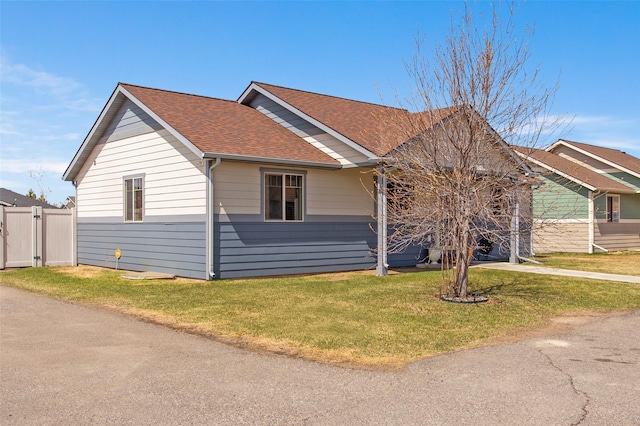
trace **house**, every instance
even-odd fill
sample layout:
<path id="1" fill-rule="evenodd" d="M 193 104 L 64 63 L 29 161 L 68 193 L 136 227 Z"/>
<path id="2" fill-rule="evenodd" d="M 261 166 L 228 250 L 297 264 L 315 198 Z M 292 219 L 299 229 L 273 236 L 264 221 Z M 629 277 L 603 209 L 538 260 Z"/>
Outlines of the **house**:
<path id="1" fill-rule="evenodd" d="M 4 188 L 0 188 L 0 205 L 8 207 L 31 207 L 35 206 L 38 207 L 55 209 L 59 207 L 57 207 L 46 202 L 40 201 L 34 198 L 29 197 Z"/>
<path id="2" fill-rule="evenodd" d="M 61 208 L 67 209 L 71 209 L 76 207 L 76 203 L 75 196 L 68 196 L 62 204 Z"/>
<path id="3" fill-rule="evenodd" d="M 116 248 L 120 251 L 119 267 L 132 270 L 151 270 L 202 279 L 308 273 L 415 265 L 420 248 L 378 259 L 371 252 L 382 244 L 373 229 L 384 227 L 372 219 L 376 204 L 373 171 L 382 156 L 398 146 L 381 140 L 381 135 L 392 132 L 381 118 L 385 114 L 412 115 L 409 111 L 255 82 L 251 82 L 236 102 L 119 83 L 62 177 L 76 186 L 78 263 L 114 267 Z M 429 118 L 434 124 L 456 113 L 454 108 L 432 111 Z"/>
<path id="4" fill-rule="evenodd" d="M 537 253 L 563 251 L 592 253 L 602 251 L 640 250 L 640 159 L 618 150 L 560 139 L 545 150 L 526 150 L 521 148 L 517 151 L 527 159 L 540 174 L 541 183 L 534 193 L 533 201 L 534 215 L 539 221 L 533 232 L 533 251 Z"/>

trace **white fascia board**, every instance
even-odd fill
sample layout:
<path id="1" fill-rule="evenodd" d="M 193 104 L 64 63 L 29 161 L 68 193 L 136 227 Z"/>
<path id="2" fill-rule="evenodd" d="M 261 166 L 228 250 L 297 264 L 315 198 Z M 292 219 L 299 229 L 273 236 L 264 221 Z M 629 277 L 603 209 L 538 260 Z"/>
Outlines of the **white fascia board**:
<path id="1" fill-rule="evenodd" d="M 563 145 L 594 159 L 603 163 L 609 165 L 618 170 L 629 174 L 636 177 L 640 178 L 640 174 L 636 172 L 629 170 L 618 164 L 596 155 L 588 151 L 582 149 L 571 144 L 570 142 L 560 139 L 549 147 L 546 151 L 550 151 L 559 145 Z"/>
<path id="2" fill-rule="evenodd" d="M 548 170 L 561 176 L 592 191 L 596 191 L 598 188 L 581 181 L 573 177 L 550 166 L 523 153 L 516 151 L 516 154 L 524 159 L 533 163 Z"/>
<path id="3" fill-rule="evenodd" d="M 378 156 L 336 131 L 306 114 L 302 111 L 285 102 L 281 99 L 254 83 L 251 84 L 240 97 L 237 101 L 242 104 L 249 94 L 254 90 L 260 93 L 297 115 L 334 137 L 357 151 L 371 159 L 378 159 Z"/>
<path id="4" fill-rule="evenodd" d="M 198 149 L 195 145 L 182 135 L 165 121 L 161 118 L 152 110 L 134 96 L 120 85 L 119 90 L 153 119 L 157 122 L 168 131 L 181 142 L 191 151 L 198 157 L 203 158 L 204 153 Z"/>
<path id="5" fill-rule="evenodd" d="M 87 149 L 91 150 L 98 141 L 93 141 L 95 133 L 105 118 L 112 110 L 120 92 L 119 90 L 120 86 L 118 85 L 107 102 L 81 145 L 75 155 L 71 162 L 63 174 L 62 178 L 64 181 L 68 181 L 71 174 L 75 169 L 78 164 L 77 163 Z M 121 103 L 119 103 L 115 106 L 119 108 Z"/>
<path id="6" fill-rule="evenodd" d="M 207 152 L 203 154 L 202 158 L 207 159 L 214 159 L 218 158 L 226 160 L 246 162 L 257 163 L 279 164 L 282 165 L 304 167 L 323 168 L 335 170 L 342 169 L 343 165 L 336 163 L 336 164 L 308 161 L 262 157 L 243 155 L 242 155 Z"/>

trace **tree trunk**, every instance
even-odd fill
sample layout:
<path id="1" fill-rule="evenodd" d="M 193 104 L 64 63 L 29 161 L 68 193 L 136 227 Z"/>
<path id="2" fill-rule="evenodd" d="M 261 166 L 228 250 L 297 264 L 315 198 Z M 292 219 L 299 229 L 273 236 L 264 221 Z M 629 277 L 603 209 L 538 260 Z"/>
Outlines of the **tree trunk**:
<path id="1" fill-rule="evenodd" d="M 468 286 L 468 271 L 470 262 L 469 249 L 471 245 L 471 239 L 467 227 L 465 226 L 462 232 L 460 232 L 456 241 L 456 251 L 455 282 L 454 287 L 456 291 L 456 296 L 463 298 L 467 298 Z"/>

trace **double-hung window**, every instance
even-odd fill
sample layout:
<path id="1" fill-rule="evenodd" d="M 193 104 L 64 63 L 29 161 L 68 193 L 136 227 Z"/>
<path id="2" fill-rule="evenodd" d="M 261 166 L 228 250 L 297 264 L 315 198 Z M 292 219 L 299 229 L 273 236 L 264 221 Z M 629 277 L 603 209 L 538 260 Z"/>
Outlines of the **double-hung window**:
<path id="1" fill-rule="evenodd" d="M 132 177 L 128 178 L 124 178 L 124 218 L 125 222 L 141 222 L 143 219 L 144 181 L 143 177 Z"/>
<path id="2" fill-rule="evenodd" d="M 264 173 L 264 218 L 268 221 L 302 221 L 304 208 L 303 203 L 303 189 L 304 175 L 291 173 L 278 173 L 269 171 Z"/>
<path id="3" fill-rule="evenodd" d="M 607 222 L 619 222 L 620 216 L 620 195 L 607 195 L 606 200 L 606 204 Z"/>

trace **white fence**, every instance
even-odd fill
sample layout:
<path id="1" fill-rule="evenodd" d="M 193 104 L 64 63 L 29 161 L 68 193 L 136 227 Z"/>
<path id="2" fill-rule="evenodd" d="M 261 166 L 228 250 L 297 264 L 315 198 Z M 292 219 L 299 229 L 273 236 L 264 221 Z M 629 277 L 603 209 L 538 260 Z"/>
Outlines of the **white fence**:
<path id="1" fill-rule="evenodd" d="M 75 266 L 77 262 L 76 235 L 76 209 L 44 209 L 40 207 L 8 207 L 0 206 L 0 269 L 19 267 L 56 266 Z"/>

